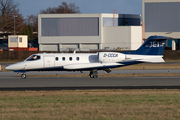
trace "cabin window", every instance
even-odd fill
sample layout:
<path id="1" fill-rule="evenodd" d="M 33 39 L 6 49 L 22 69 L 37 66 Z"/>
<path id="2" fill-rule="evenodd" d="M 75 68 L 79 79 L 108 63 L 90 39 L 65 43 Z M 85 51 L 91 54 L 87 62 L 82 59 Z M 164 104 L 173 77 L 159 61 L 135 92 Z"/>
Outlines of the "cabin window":
<path id="1" fill-rule="evenodd" d="M 27 61 L 32 61 L 41 59 L 39 58 L 41 57 L 37 55 L 34 55 L 30 56 L 28 59 L 27 57 Z"/>
<path id="2" fill-rule="evenodd" d="M 57 61 L 60 59 L 57 57 L 54 59 Z"/>
<path id="3" fill-rule="evenodd" d="M 62 60 L 65 61 L 65 57 L 62 57 Z"/>
<path id="4" fill-rule="evenodd" d="M 76 60 L 79 61 L 79 57 L 76 57 Z"/>
<path id="5" fill-rule="evenodd" d="M 72 57 L 69 57 L 69 60 L 72 61 Z"/>

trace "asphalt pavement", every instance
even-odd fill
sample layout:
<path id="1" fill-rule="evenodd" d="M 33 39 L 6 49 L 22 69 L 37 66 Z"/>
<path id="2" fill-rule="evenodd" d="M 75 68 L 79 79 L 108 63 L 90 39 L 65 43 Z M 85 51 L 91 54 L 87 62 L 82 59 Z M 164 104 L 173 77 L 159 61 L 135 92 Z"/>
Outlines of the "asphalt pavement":
<path id="1" fill-rule="evenodd" d="M 49 78 L 51 77 L 41 78 L 43 77 L 37 78 L 31 78 L 31 77 L 24 79 L 19 78 L 21 77 L 0 77 L 0 91 L 9 90 L 57 90 L 68 89 L 72 90 L 79 89 L 180 89 L 180 77 L 99 77 L 95 79 L 87 77 L 55 77 Z"/>

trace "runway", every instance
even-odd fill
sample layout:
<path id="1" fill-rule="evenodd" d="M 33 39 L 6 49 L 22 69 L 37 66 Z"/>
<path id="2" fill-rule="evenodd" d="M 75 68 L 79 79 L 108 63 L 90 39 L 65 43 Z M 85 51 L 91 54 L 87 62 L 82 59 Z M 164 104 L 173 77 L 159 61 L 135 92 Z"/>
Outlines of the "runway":
<path id="1" fill-rule="evenodd" d="M 100 77 L 96 79 L 92 79 L 88 77 L 62 77 L 42 78 L 32 78 L 22 79 L 19 77 L 1 77 L 0 80 L 0 91 L 9 91 L 14 90 L 18 91 L 25 90 L 66 90 L 87 89 L 180 89 L 180 77 Z"/>
<path id="2" fill-rule="evenodd" d="M 98 77 L 97 79 L 93 79 L 88 77 L 39 77 L 28 77 L 25 79 L 21 79 L 21 77 L 17 76 L 17 73 L 11 72 L 0 72 L 0 91 L 12 91 L 17 90 L 15 91 L 23 90 L 21 91 L 28 90 L 64 90 L 89 89 L 167 89 L 180 89 L 180 77 Z M 163 69 L 161 70 L 114 70 L 109 74 L 130 74 L 157 73 L 179 73 L 180 69 Z M 36 71 L 38 72 L 28 72 L 25 74 L 30 75 L 35 75 L 66 74 L 89 74 L 89 70 L 82 73 L 78 72 L 68 72 L 64 71 L 58 72 L 59 71 L 54 72 L 50 71 L 44 72 L 40 72 Z M 99 74 L 107 74 L 103 71 L 98 71 Z"/>
<path id="3" fill-rule="evenodd" d="M 152 73 L 169 73 L 167 72 L 172 73 L 180 73 L 180 69 L 161 69 L 159 70 L 111 70 L 113 71 L 109 74 L 135 74 L 133 73 L 137 74 Z M 36 71 L 34 72 L 28 72 L 25 74 L 30 75 L 50 75 L 55 74 L 53 75 L 60 74 L 58 75 L 65 74 L 89 74 L 89 71 L 84 71 L 83 73 L 77 72 L 73 72 L 61 71 L 57 72 L 59 71 L 46 71 L 42 72 Z M 17 73 L 15 73 L 11 71 L 12 72 L 0 72 L 0 77 L 5 77 L 10 76 L 12 77 L 17 76 Z M 106 74 L 105 72 L 101 70 L 102 71 L 98 71 L 99 74 Z M 21 74 L 20 72 L 19 74 Z"/>

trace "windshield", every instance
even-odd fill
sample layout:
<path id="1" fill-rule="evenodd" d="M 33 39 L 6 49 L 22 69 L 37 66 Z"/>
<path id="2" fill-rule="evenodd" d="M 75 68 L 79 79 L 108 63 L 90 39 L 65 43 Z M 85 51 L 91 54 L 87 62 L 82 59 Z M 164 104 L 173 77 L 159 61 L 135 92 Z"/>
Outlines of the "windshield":
<path id="1" fill-rule="evenodd" d="M 38 55 L 33 55 L 26 59 L 26 61 L 28 61 L 39 60 L 40 58 L 40 56 Z"/>

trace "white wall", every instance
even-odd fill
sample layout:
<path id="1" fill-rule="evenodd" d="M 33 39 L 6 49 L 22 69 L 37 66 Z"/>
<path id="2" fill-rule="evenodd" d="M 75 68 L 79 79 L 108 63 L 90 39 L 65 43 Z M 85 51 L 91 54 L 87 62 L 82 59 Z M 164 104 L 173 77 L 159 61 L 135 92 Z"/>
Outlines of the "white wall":
<path id="1" fill-rule="evenodd" d="M 135 50 L 139 48 L 142 44 L 143 43 L 142 34 L 142 26 L 131 26 L 131 50 Z"/>
<path id="2" fill-rule="evenodd" d="M 26 48 L 29 46 L 27 46 L 28 42 L 28 38 L 27 35 L 9 35 L 8 38 L 8 47 L 16 47 L 23 48 L 21 47 Z M 16 42 L 11 42 L 10 40 L 11 38 L 16 39 Z M 22 42 L 21 43 L 20 38 L 22 38 Z"/>
<path id="3" fill-rule="evenodd" d="M 105 47 L 109 47 L 109 49 L 112 49 L 123 48 L 123 50 L 136 50 L 142 43 L 142 27 L 140 26 L 116 26 L 114 27 L 103 27 L 103 50 Z"/>
<path id="4" fill-rule="evenodd" d="M 18 35 L 18 37 L 19 41 L 20 41 L 20 38 L 22 38 L 22 42 L 21 42 L 18 42 L 18 47 L 26 47 L 24 48 L 28 47 L 28 36 L 26 35 Z"/>

